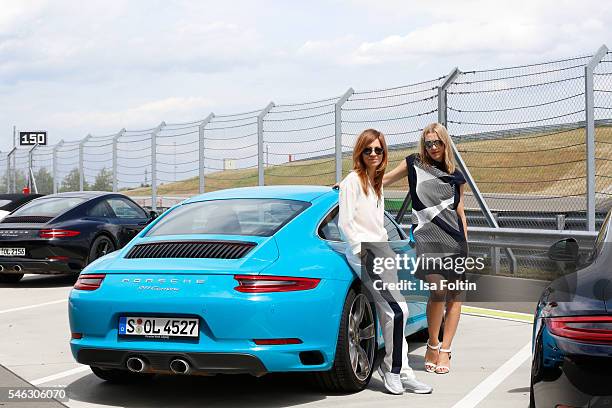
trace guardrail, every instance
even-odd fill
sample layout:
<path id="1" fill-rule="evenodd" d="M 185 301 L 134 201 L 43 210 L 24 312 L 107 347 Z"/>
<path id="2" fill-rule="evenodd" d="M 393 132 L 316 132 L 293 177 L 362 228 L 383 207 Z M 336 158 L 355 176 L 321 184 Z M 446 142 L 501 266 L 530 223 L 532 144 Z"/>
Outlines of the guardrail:
<path id="1" fill-rule="evenodd" d="M 592 249 L 597 235 L 597 231 L 552 230 L 512 228 L 468 227 L 469 244 L 473 254 L 477 253 L 490 257 L 491 269 L 491 274 L 500 274 L 504 252 L 500 249 L 514 249 L 514 262 L 534 268 L 543 270 L 557 265 L 545 255 L 552 244 L 561 239 L 571 237 L 576 239 L 581 251 L 588 251 Z M 515 274 L 518 269 L 514 267 L 510 271 Z"/>
<path id="2" fill-rule="evenodd" d="M 528 263 L 533 266 L 544 268 L 555 263 L 544 254 L 534 254 L 532 251 L 547 252 L 551 245 L 561 239 L 571 237 L 576 239 L 581 251 L 589 251 L 593 246 L 597 235 L 596 231 L 559 230 L 539 229 L 473 227 L 468 226 L 468 240 L 471 255 L 480 255 L 490 259 L 491 269 L 491 274 L 500 274 L 502 261 L 509 262 Z M 516 250 L 513 254 L 515 259 L 509 260 L 502 249 L 509 249 Z M 509 268 L 511 273 L 516 273 L 517 268 L 515 264 Z M 408 231 L 410 224 L 400 224 L 404 230 Z"/>
<path id="3" fill-rule="evenodd" d="M 553 230 L 506 228 L 468 227 L 469 244 L 479 246 L 486 246 L 506 248 L 516 248 L 546 250 L 555 242 L 561 239 L 569 237 L 575 238 L 578 242 L 580 249 L 585 250 L 592 248 L 597 235 L 597 231 Z"/>

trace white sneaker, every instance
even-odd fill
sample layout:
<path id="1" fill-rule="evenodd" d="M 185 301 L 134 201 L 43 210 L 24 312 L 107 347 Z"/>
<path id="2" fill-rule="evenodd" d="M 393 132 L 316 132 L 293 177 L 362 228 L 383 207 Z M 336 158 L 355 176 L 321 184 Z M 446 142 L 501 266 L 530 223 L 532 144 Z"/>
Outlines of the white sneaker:
<path id="1" fill-rule="evenodd" d="M 399 374 L 394 374 L 390 372 L 383 372 L 382 368 L 379 365 L 378 373 L 381 377 L 384 385 L 387 390 L 391 393 L 397 395 L 401 395 L 404 391 L 404 387 L 402 384 Z"/>
<path id="2" fill-rule="evenodd" d="M 418 394 L 427 394 L 432 393 L 433 389 L 431 386 L 426 384 L 419 381 L 415 378 L 408 377 L 407 375 L 400 375 L 401 382 L 403 386 L 407 391 Z"/>

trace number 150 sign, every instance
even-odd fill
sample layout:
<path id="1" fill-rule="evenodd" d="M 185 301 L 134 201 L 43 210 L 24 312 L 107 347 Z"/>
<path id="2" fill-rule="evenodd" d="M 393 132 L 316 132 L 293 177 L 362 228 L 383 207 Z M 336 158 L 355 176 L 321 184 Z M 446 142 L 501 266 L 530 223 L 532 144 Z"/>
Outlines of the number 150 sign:
<path id="1" fill-rule="evenodd" d="M 33 146 L 37 144 L 40 145 L 47 145 L 47 131 L 38 131 L 36 132 L 19 132 L 20 140 L 20 146 Z"/>

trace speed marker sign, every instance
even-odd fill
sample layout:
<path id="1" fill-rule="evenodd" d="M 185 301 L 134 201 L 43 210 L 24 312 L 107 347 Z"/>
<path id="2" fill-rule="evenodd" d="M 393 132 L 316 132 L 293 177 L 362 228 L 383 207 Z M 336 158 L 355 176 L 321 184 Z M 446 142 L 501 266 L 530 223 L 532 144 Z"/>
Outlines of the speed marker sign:
<path id="1" fill-rule="evenodd" d="M 21 146 L 33 146 L 37 144 L 40 145 L 47 145 L 47 131 L 19 131 L 19 141 Z"/>

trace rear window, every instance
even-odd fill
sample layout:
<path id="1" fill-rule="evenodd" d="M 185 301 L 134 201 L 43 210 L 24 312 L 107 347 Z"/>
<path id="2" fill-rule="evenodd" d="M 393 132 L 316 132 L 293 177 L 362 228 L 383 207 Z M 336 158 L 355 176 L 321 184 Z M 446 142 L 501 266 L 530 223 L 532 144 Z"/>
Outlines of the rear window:
<path id="1" fill-rule="evenodd" d="M 84 198 L 70 197 L 56 197 L 52 198 L 46 198 L 33 200 L 11 214 L 11 216 L 45 216 L 54 217 L 86 201 Z"/>
<path id="2" fill-rule="evenodd" d="M 193 234 L 253 235 L 258 236 L 271 236 L 311 204 L 302 201 L 271 199 L 231 199 L 229 200 L 217 200 L 192 203 L 178 207 L 166 216 L 148 232 L 146 236 L 153 236 Z"/>

